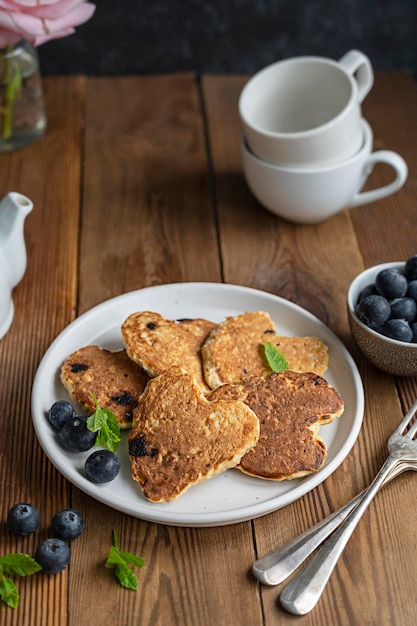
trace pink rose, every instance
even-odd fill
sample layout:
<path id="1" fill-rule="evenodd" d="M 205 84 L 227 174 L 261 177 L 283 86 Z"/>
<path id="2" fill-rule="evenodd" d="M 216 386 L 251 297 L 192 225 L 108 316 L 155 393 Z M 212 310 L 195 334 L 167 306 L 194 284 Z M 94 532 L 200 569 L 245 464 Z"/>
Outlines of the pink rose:
<path id="1" fill-rule="evenodd" d="M 67 36 L 75 32 L 75 27 L 87 21 L 93 15 L 96 6 L 86 0 L 0 0 L 0 49 L 13 44 L 22 39 L 29 41 L 32 45 L 37 46 L 50 40 Z"/>

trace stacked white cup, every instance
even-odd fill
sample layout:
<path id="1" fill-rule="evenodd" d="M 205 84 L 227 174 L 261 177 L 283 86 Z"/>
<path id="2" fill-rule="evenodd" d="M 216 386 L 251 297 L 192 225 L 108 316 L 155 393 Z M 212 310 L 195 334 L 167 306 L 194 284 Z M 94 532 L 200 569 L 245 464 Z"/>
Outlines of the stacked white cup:
<path id="1" fill-rule="evenodd" d="M 321 222 L 343 209 L 374 202 L 395 192 L 402 187 L 409 173 L 405 161 L 395 152 L 384 150 L 373 152 L 373 134 L 369 123 L 362 117 L 361 104 L 372 87 L 374 78 L 371 64 L 367 56 L 356 50 L 350 50 L 338 61 L 321 57 L 307 56 L 291 58 L 270 65 L 253 76 L 242 90 L 239 101 L 239 111 L 243 126 L 241 149 L 244 175 L 251 191 L 261 204 L 274 213 L 294 222 L 303 223 Z M 386 163 L 395 170 L 395 180 L 388 185 L 365 192 L 360 192 L 376 163 Z"/>

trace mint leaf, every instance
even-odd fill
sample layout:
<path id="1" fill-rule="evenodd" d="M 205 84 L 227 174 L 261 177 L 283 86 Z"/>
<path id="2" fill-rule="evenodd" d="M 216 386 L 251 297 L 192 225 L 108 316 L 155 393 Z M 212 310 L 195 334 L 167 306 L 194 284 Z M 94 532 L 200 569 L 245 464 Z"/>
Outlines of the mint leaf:
<path id="1" fill-rule="evenodd" d="M 96 411 L 87 420 L 87 428 L 91 431 L 97 433 L 97 436 L 95 445 L 101 447 L 106 448 L 113 452 L 116 452 L 120 440 L 120 427 L 116 417 L 110 409 L 102 408 L 99 405 L 96 397 L 93 393 L 93 398 L 96 405 Z"/>
<path id="2" fill-rule="evenodd" d="M 41 570 L 41 567 L 33 558 L 26 554 L 18 553 L 13 553 L 0 557 L 0 570 L 7 574 L 12 575 L 27 576 Z"/>
<path id="3" fill-rule="evenodd" d="M 106 562 L 106 566 L 112 567 L 111 566 L 123 565 L 125 564 L 125 560 L 124 559 L 120 554 L 119 549 L 115 546 L 111 546 Z"/>
<path id="4" fill-rule="evenodd" d="M 4 574 L 26 576 L 30 575 L 41 570 L 41 566 L 29 555 L 20 553 L 12 553 L 0 557 L 0 599 L 12 608 L 17 608 L 19 604 L 19 594 L 15 583 Z"/>
<path id="5" fill-rule="evenodd" d="M 143 558 L 127 552 L 120 552 L 120 555 L 127 564 L 132 565 L 136 567 L 141 568 L 145 566 L 145 563 Z"/>
<path id="6" fill-rule="evenodd" d="M 264 345 L 265 355 L 268 363 L 273 372 L 276 373 L 289 369 L 288 363 L 285 357 L 279 349 L 273 344 L 269 342 L 265 342 Z"/>
<path id="7" fill-rule="evenodd" d="M 137 590 L 138 586 L 138 581 L 137 577 L 133 571 L 132 566 L 142 568 L 145 564 L 143 559 L 131 553 L 120 551 L 118 545 L 118 540 L 116 531 L 113 531 L 113 544 L 110 548 L 106 562 L 106 566 L 115 568 L 115 575 L 121 586 L 131 590 Z"/>
<path id="8" fill-rule="evenodd" d="M 138 580 L 134 572 L 130 569 L 128 565 L 124 564 L 125 565 L 118 565 L 115 570 L 115 574 L 120 584 L 125 588 L 136 591 L 138 587 Z"/>
<path id="9" fill-rule="evenodd" d="M 19 604 L 19 594 L 16 586 L 12 580 L 3 575 L 4 576 L 0 576 L 0 597 L 2 601 L 6 603 L 9 607 L 13 608 L 17 608 Z"/>
<path id="10" fill-rule="evenodd" d="M 95 446 L 100 446 L 108 449 L 112 451 L 112 452 L 116 452 L 118 445 L 120 441 L 120 428 L 117 421 L 113 421 L 114 414 L 110 410 L 102 409 L 102 411 L 109 411 L 108 416 L 108 421 L 103 423 L 101 427 L 98 431 L 96 442 Z"/>

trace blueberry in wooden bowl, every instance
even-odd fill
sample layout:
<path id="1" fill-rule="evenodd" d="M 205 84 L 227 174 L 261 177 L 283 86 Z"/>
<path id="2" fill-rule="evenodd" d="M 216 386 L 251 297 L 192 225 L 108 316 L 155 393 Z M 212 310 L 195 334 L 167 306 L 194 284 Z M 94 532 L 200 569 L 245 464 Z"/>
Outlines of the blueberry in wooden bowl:
<path id="1" fill-rule="evenodd" d="M 375 366 L 382 370 L 397 376 L 417 376 L 417 371 L 417 254 L 403 261 L 386 263 L 367 268 L 352 281 L 347 294 L 347 308 L 349 325 L 354 340 L 365 357 Z"/>

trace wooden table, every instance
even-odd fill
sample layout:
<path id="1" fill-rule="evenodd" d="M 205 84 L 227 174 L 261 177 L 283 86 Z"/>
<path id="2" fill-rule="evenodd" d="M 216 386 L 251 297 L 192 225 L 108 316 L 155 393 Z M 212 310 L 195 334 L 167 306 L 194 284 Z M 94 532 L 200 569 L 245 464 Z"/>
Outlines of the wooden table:
<path id="1" fill-rule="evenodd" d="M 250 571 L 253 561 L 315 523 L 353 497 L 371 481 L 385 457 L 388 436 L 417 395 L 417 379 L 397 379 L 374 368 L 357 353 L 349 332 L 345 307 L 346 289 L 352 278 L 365 267 L 390 260 L 401 260 L 417 252 L 417 93 L 415 81 L 403 72 L 380 72 L 362 110 L 373 129 L 375 149 L 389 148 L 402 154 L 409 165 L 409 179 L 400 193 L 370 206 L 342 213 L 320 225 L 298 226 L 287 223 L 262 208 L 250 194 L 242 175 L 239 153 L 238 97 L 247 77 L 178 75 L 116 78 L 50 77 L 44 80 L 48 121 L 46 137 L 25 149 L 0 157 L 0 195 L 14 189 L 30 197 L 36 206 L 25 222 L 28 263 L 26 275 L 14 292 L 15 318 L 12 327 L 0 344 L 1 393 L 0 398 L 1 554 L 19 551 L 33 554 L 40 541 L 49 536 L 52 513 L 71 505 L 86 517 L 86 531 L 73 543 L 71 568 L 56 576 L 37 575 L 16 581 L 22 597 L 17 611 L 0 605 L 0 623 L 4 626 L 147 625 L 180 626 L 310 624 L 413 626 L 417 621 L 417 553 L 415 477 L 407 472 L 380 493 L 355 531 L 316 609 L 300 619 L 283 612 L 278 602 L 279 589 L 259 586 Z M 251 521 L 217 528 L 182 528 L 146 522 L 118 512 L 94 500 L 67 482 L 44 455 L 32 427 L 30 401 L 32 384 L 38 364 L 50 343 L 74 318 L 110 297 L 147 286 L 190 281 L 224 282 L 257 288 L 283 297 L 304 307 L 328 325 L 350 349 L 362 375 L 366 400 L 363 428 L 349 456 L 324 483 L 288 507 Z M 143 556 L 147 566 L 139 572 L 139 591 L 128 591 L 118 586 L 111 571 L 103 566 L 115 528 L 123 549 Z M 41 530 L 27 538 L 16 538 L 5 529 L 8 508 L 20 501 L 32 501 L 41 510 Z M 376 184 L 388 181 L 391 175 L 382 166 L 371 175 Z"/>

